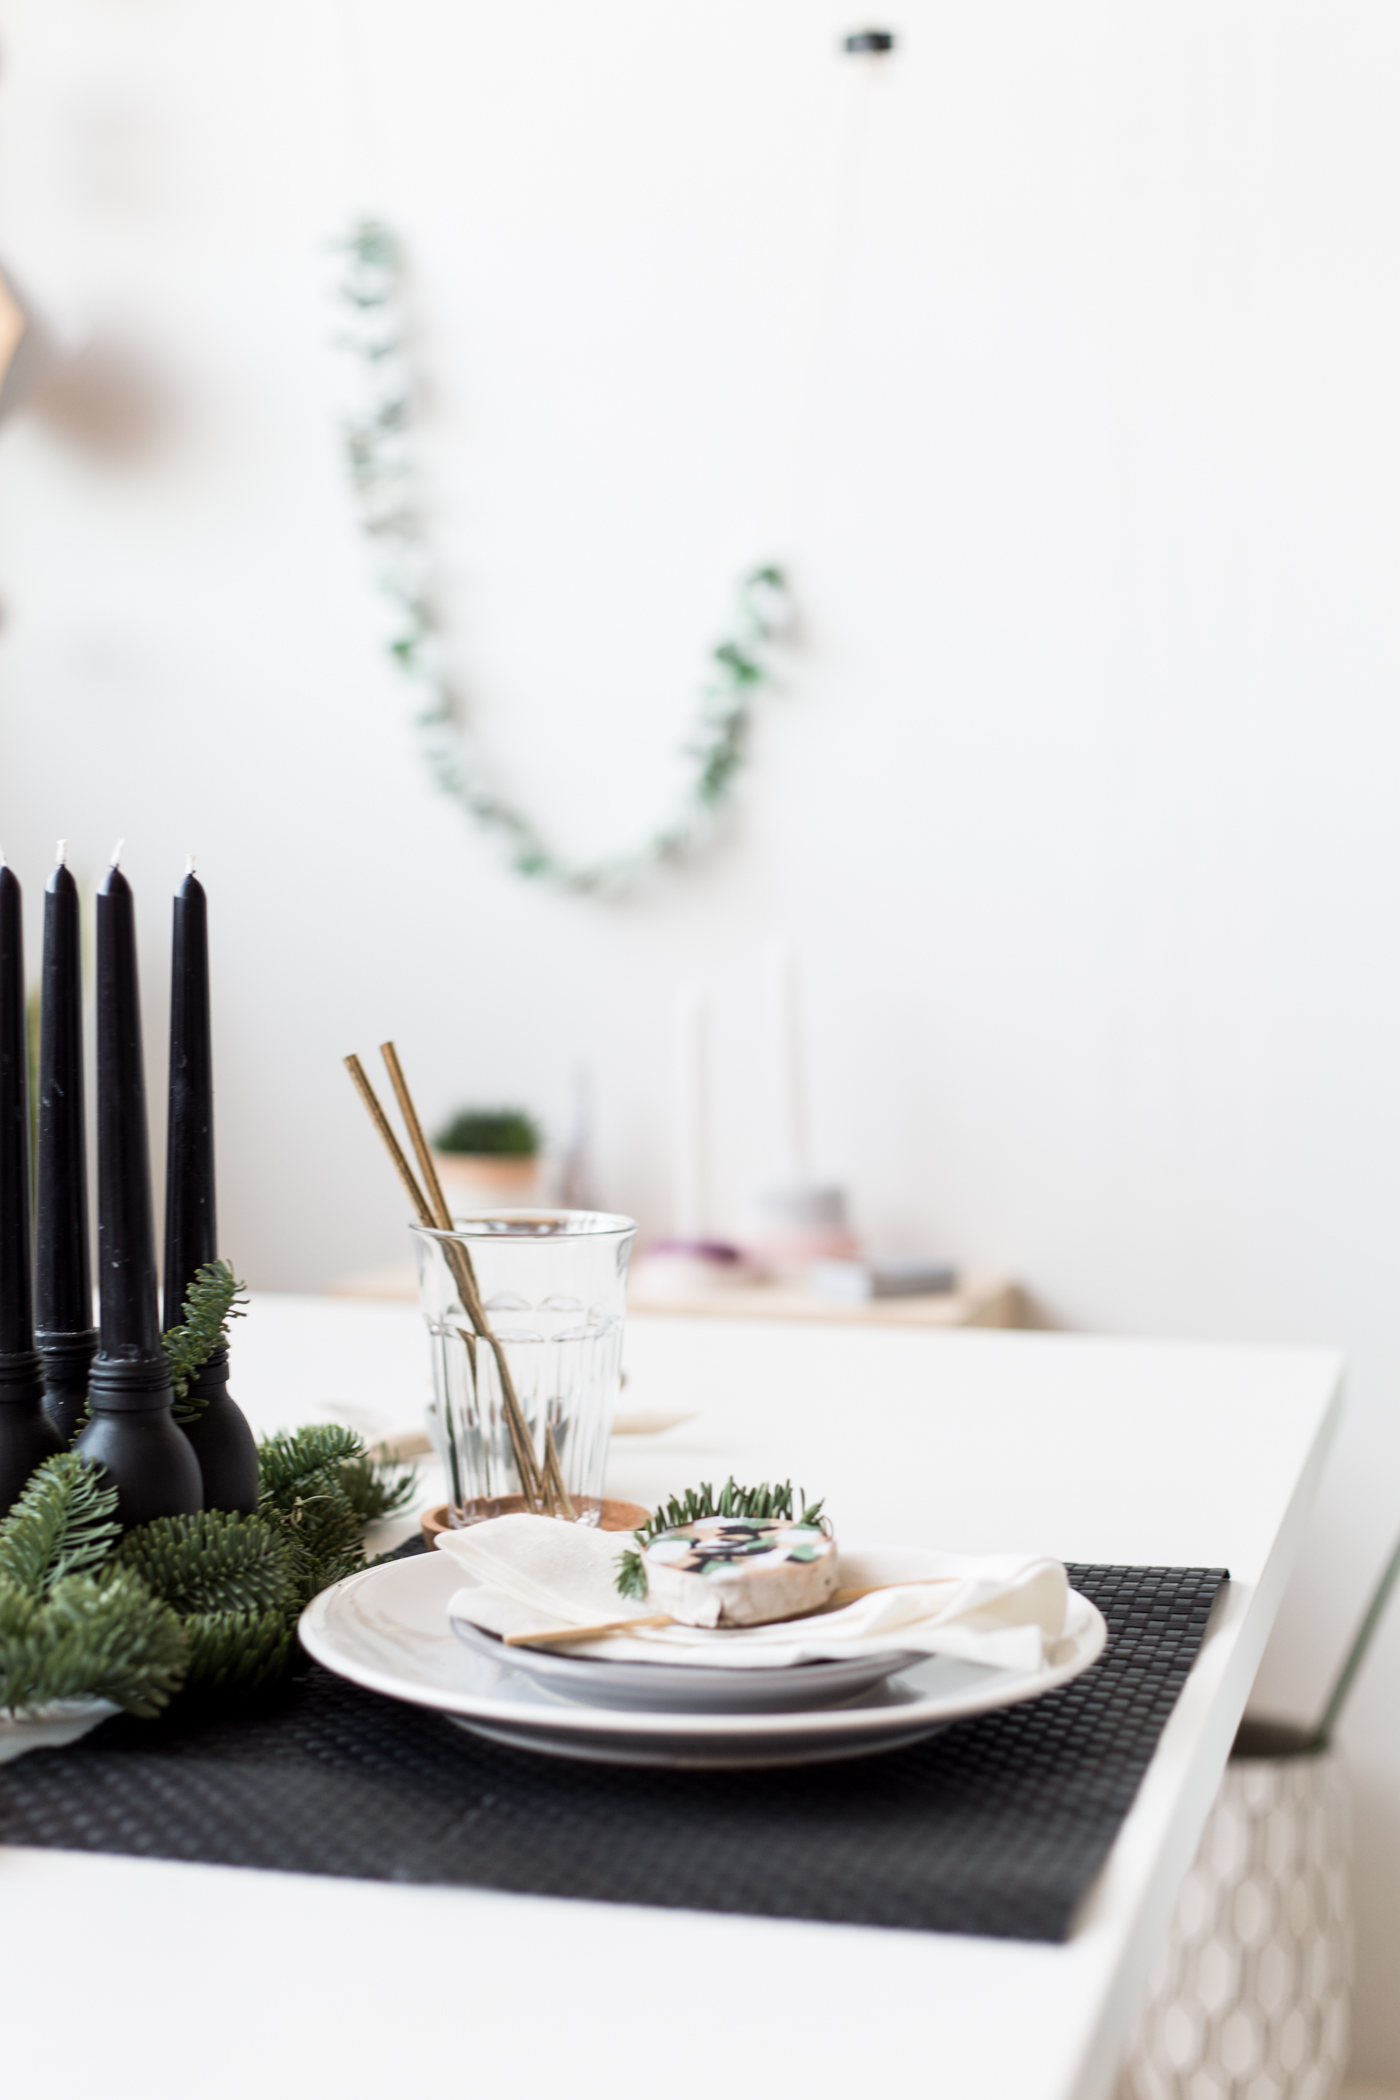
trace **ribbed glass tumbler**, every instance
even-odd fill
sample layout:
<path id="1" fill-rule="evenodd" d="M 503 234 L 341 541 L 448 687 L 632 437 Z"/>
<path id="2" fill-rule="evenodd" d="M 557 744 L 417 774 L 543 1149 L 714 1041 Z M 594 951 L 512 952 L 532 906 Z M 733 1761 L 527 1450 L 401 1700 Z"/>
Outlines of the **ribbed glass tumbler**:
<path id="1" fill-rule="evenodd" d="M 457 1218 L 451 1232 L 414 1226 L 421 1304 L 432 1342 L 436 1442 L 447 1470 L 450 1520 L 459 1526 L 527 1508 L 595 1524 L 601 1515 L 609 1440 L 620 1379 L 628 1266 L 636 1225 L 630 1218 L 594 1211 L 506 1210 Z"/>

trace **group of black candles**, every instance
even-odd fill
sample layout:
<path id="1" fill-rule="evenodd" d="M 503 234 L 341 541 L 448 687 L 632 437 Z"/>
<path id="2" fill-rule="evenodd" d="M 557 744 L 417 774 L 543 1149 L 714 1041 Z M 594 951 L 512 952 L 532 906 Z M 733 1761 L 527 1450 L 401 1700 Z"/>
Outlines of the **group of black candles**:
<path id="1" fill-rule="evenodd" d="M 81 937 L 78 887 L 61 857 L 46 892 L 41 993 L 36 1173 L 31 1187 L 27 1023 L 20 884 L 10 868 L 0 863 L 0 1515 L 13 1504 L 35 1467 L 67 1445 L 86 1408 L 91 1412 L 76 1447 L 104 1469 L 118 1490 L 118 1517 L 124 1526 L 204 1508 L 251 1511 L 257 1504 L 256 1450 L 249 1427 L 228 1393 L 227 1350 L 217 1349 L 191 1387 L 197 1418 L 177 1424 L 168 1362 L 161 1341 L 133 894 L 115 859 L 97 893 L 96 1034 L 99 1328 L 92 1327 L 83 1064 Z M 200 1267 L 217 1258 L 211 1037 L 206 897 L 191 868 L 174 901 L 164 1325 L 180 1323 L 185 1296 Z"/>

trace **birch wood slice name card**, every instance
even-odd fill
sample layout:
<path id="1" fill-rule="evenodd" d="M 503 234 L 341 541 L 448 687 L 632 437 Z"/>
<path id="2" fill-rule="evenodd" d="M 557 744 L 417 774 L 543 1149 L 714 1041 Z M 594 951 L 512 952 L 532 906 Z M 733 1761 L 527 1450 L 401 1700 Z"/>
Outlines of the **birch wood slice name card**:
<path id="1" fill-rule="evenodd" d="M 36 1338 L 44 1369 L 47 1413 L 65 1444 L 77 1427 L 87 1401 L 89 1374 L 98 1339 L 93 1323 L 83 1060 L 82 974 L 79 892 L 60 840 L 57 862 L 45 895 L 37 1131 L 37 1185 Z"/>
<path id="2" fill-rule="evenodd" d="M 45 1413 L 43 1365 L 34 1343 L 30 1199 L 27 1017 L 23 957 L 21 885 L 0 857 L 0 1514 L 10 1509 L 34 1468 L 61 1449 L 60 1439 Z"/>
<path id="3" fill-rule="evenodd" d="M 174 902 L 173 919 L 164 1282 L 166 1330 L 182 1323 L 186 1296 L 201 1267 L 218 1259 L 213 1081 L 207 901 L 192 858 Z M 257 1447 L 249 1425 L 229 1393 L 229 1351 L 221 1344 L 191 1379 L 180 1425 L 201 1467 L 205 1508 L 252 1513 L 258 1509 Z"/>
<path id="4" fill-rule="evenodd" d="M 174 1420 L 171 1378 L 160 1330 L 133 893 L 118 864 L 119 846 L 97 896 L 97 1050 L 99 1345 L 89 1384 L 92 1418 L 77 1447 L 105 1468 L 118 1489 L 118 1517 L 125 1528 L 159 1516 L 197 1512 L 203 1505 L 201 1473 L 193 1448 Z"/>

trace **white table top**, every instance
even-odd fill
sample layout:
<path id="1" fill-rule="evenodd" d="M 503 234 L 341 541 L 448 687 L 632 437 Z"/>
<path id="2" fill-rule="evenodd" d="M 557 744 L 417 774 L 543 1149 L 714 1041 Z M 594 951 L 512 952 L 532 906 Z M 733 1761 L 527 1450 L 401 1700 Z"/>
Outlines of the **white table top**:
<path id="1" fill-rule="evenodd" d="M 938 2100 L 1105 2100 L 1133 2011 L 1202 1825 L 1294 1557 L 1337 1405 L 1341 1366 L 1333 1355 L 1023 1334 L 943 1333 L 635 1317 L 629 1331 L 628 1408 L 696 1408 L 696 1419 L 658 1436 L 616 1439 L 609 1491 L 644 1502 L 701 1478 L 786 1476 L 832 1497 L 843 1532 L 967 1551 L 1026 1548 L 1077 1560 L 1228 1565 L 1234 1578 L 1117 1845 L 1065 1946 L 753 1919 L 0 1848 L 0 1999 L 5 2011 L 7 2091 L 220 2100 L 330 2093 L 353 2100 L 442 2084 L 479 2100 L 566 2092 L 586 2100 L 684 2061 L 695 2048 L 780 2091 L 796 2074 L 813 2100 L 928 2094 Z M 427 1387 L 427 1344 L 411 1307 L 263 1297 L 234 1339 L 235 1391 L 258 1430 L 336 1414 L 375 1434 L 412 1424 Z"/>

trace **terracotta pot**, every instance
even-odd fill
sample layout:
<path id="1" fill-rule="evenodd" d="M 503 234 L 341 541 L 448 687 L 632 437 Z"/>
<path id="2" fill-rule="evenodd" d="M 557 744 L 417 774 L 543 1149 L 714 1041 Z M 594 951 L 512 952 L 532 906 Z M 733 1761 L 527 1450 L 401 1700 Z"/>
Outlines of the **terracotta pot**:
<path id="1" fill-rule="evenodd" d="M 610 1532 L 634 1532 L 649 1522 L 652 1513 L 638 1504 L 605 1498 L 597 1507 L 599 1511 L 597 1528 Z M 444 1502 L 424 1512 L 419 1520 L 423 1537 L 430 1548 L 438 1535 L 451 1527 L 450 1506 Z M 525 1504 L 522 1495 L 506 1496 L 477 1512 L 480 1518 L 524 1512 Z"/>
<path id="2" fill-rule="evenodd" d="M 538 1157 L 434 1153 L 433 1157 L 448 1205 L 454 1215 L 499 1208 L 530 1208 L 541 1199 L 541 1163 Z"/>

